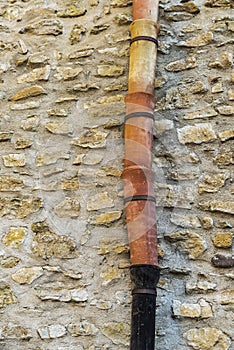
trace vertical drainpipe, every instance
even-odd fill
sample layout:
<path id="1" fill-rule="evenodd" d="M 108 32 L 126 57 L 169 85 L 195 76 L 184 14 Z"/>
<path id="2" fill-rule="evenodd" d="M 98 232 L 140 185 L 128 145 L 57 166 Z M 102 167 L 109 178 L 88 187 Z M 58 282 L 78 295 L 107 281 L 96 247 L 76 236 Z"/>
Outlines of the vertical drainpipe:
<path id="1" fill-rule="evenodd" d="M 158 27 L 157 23 L 158 13 L 158 0 L 133 0 L 133 21 L 130 27 L 131 37 L 128 89 L 128 93 L 125 99 L 126 106 L 125 127 L 125 145 L 124 168 L 122 176 L 124 187 L 124 200 L 130 250 L 130 258 L 131 264 L 130 271 L 133 288 L 132 297 L 131 343 L 130 350 L 154 350 L 155 342 L 156 287 L 159 277 L 156 230 L 156 206 L 153 186 L 154 176 L 152 169 L 152 153 L 155 99 L 154 92 L 156 65 Z"/>

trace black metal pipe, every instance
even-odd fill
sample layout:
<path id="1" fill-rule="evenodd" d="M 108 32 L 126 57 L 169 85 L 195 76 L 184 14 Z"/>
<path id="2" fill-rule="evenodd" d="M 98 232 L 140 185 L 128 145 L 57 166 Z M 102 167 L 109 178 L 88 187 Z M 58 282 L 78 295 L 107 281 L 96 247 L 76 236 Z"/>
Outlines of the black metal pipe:
<path id="1" fill-rule="evenodd" d="M 132 265 L 130 269 L 131 279 L 133 284 L 132 295 L 132 312 L 131 333 L 130 350 L 154 350 L 155 338 L 155 324 L 156 302 L 156 296 L 157 294 L 156 289 L 160 274 L 158 266 L 148 265 Z"/>

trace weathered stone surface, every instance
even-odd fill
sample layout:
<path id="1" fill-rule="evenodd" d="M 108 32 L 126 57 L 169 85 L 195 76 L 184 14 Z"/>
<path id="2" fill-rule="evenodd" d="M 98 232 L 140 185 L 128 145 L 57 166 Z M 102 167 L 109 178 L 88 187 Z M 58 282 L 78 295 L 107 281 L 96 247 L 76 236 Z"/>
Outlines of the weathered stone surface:
<path id="1" fill-rule="evenodd" d="M 99 193 L 90 198 L 87 203 L 87 210 L 90 211 L 95 211 L 101 209 L 109 208 L 114 206 L 114 203 L 113 199 L 109 196 L 107 192 L 102 192 L 104 193 Z"/>
<path id="2" fill-rule="evenodd" d="M 120 345 L 128 346 L 129 344 L 129 340 L 130 328 L 128 324 L 127 323 L 123 323 L 111 322 L 110 323 L 104 324 L 104 326 L 102 331 L 105 336 L 112 340 L 113 343 L 117 345 L 122 344 Z"/>
<path id="3" fill-rule="evenodd" d="M 205 2 L 205 6 L 209 7 L 213 8 L 211 7 L 217 8 L 215 7 L 219 8 L 221 7 L 222 8 L 232 8 L 233 6 L 232 1 L 230 0 L 208 0 Z"/>
<path id="4" fill-rule="evenodd" d="M 234 255 L 232 255 L 216 254 L 211 260 L 212 264 L 216 267 L 225 268 L 230 268 L 234 266 Z"/>
<path id="5" fill-rule="evenodd" d="M 90 221 L 92 223 L 96 225 L 103 225 L 110 226 L 108 225 L 120 219 L 122 212 L 120 211 L 110 211 L 91 218 Z"/>
<path id="6" fill-rule="evenodd" d="M 112 5 L 110 6 L 117 7 L 126 7 L 132 4 L 132 0 L 112 0 L 110 4 Z"/>
<path id="7" fill-rule="evenodd" d="M 119 25 L 123 25 L 130 24 L 132 20 L 132 17 L 130 13 L 119 13 L 115 16 L 114 21 Z"/>
<path id="8" fill-rule="evenodd" d="M 14 132 L 0 132 L 0 142 L 2 142 L 11 141 L 11 140 L 13 133 Z"/>
<path id="9" fill-rule="evenodd" d="M 212 308 L 211 307 L 209 303 L 203 299 L 199 299 L 198 303 L 183 303 L 178 300 L 174 300 L 172 309 L 174 317 L 199 318 L 208 318 L 213 316 Z"/>
<path id="10" fill-rule="evenodd" d="M 192 216 L 182 215 L 174 213 L 171 216 L 170 221 L 174 224 L 180 226 L 184 228 L 199 228 L 201 227 L 201 223 L 198 217 L 196 216 Z"/>
<path id="11" fill-rule="evenodd" d="M 198 192 L 201 194 L 205 192 L 209 192 L 211 193 L 218 192 L 220 188 L 222 188 L 225 184 L 226 181 L 229 177 L 229 175 L 224 173 L 220 173 L 220 174 L 209 175 L 209 174 L 203 176 L 202 180 L 204 181 L 198 185 Z"/>
<path id="12" fill-rule="evenodd" d="M 55 35 L 53 36 L 61 35 L 63 32 L 63 26 L 61 22 L 59 20 L 50 18 L 52 19 L 47 18 L 49 19 L 43 19 L 37 22 L 27 25 L 23 28 L 20 31 L 21 34 L 28 33 L 34 34 L 37 35 Z"/>
<path id="13" fill-rule="evenodd" d="M 199 206 L 204 210 L 214 211 L 231 214 L 234 214 L 234 201 L 226 200 L 221 201 L 217 200 L 213 200 L 205 202 L 206 201 L 199 203 Z"/>
<path id="14" fill-rule="evenodd" d="M 230 290 L 226 290 L 226 291 L 222 293 L 221 300 L 221 304 L 224 305 L 233 305 L 234 303 L 234 290 L 232 289 Z"/>
<path id="15" fill-rule="evenodd" d="M 91 129 L 88 130 L 82 133 L 82 135 L 77 138 L 73 139 L 73 144 L 79 146 L 83 148 L 105 148 L 106 144 L 106 139 L 108 135 L 108 133 L 107 132 L 103 132 L 99 130 Z"/>
<path id="16" fill-rule="evenodd" d="M 15 149 L 24 149 L 28 148 L 32 146 L 33 142 L 31 139 L 19 137 L 20 138 L 18 138 L 14 141 Z"/>
<path id="17" fill-rule="evenodd" d="M 72 60 L 75 59 L 86 57 L 89 57 L 93 55 L 94 51 L 94 49 L 92 48 L 85 48 L 81 49 L 77 49 L 79 50 L 73 52 L 69 54 L 68 58 Z"/>
<path id="18" fill-rule="evenodd" d="M 186 126 L 182 128 L 177 130 L 178 134 L 179 142 L 183 144 L 192 143 L 199 144 L 205 142 L 209 142 L 213 141 L 217 138 L 213 129 L 212 124 L 208 123 L 198 123 L 200 124 L 196 124 L 193 126 Z"/>
<path id="19" fill-rule="evenodd" d="M 57 152 L 44 152 L 46 153 L 41 153 L 37 156 L 36 160 L 37 166 L 43 166 L 47 165 L 56 164 L 60 159 L 64 159 L 66 160 L 70 158 L 69 154 L 65 153 Z"/>
<path id="20" fill-rule="evenodd" d="M 66 198 L 65 200 L 57 205 L 54 210 L 55 210 L 56 215 L 57 215 L 60 217 L 68 217 L 75 218 L 79 216 L 80 212 L 80 204 L 76 199 Z"/>
<path id="21" fill-rule="evenodd" d="M 208 328 L 197 328 L 191 329 L 184 334 L 184 336 L 187 340 L 189 345 L 194 349 L 199 350 L 217 349 L 228 350 L 231 343 L 231 341 L 229 337 L 220 330 L 216 328 L 210 328 L 206 327 Z"/>
<path id="22" fill-rule="evenodd" d="M 41 86 L 35 85 L 33 86 L 22 89 L 19 91 L 14 95 L 11 98 L 12 101 L 16 101 L 27 98 L 37 96 L 42 94 L 46 94 L 46 92 Z"/>
<path id="23" fill-rule="evenodd" d="M 77 17 L 82 16 L 87 12 L 86 8 L 81 6 L 77 6 L 73 4 L 67 6 L 65 6 L 67 7 L 63 10 L 58 11 L 57 16 L 60 17 L 64 18 L 69 17 Z"/>
<path id="24" fill-rule="evenodd" d="M 49 60 L 49 57 L 44 54 L 40 52 L 36 52 L 36 53 L 31 54 L 28 59 L 29 63 L 32 64 L 47 64 Z"/>
<path id="25" fill-rule="evenodd" d="M 0 266 L 3 268 L 12 268 L 16 266 L 17 266 L 17 265 L 20 261 L 20 259 L 16 257 L 12 256 L 8 256 L 4 257 L 0 257 Z"/>
<path id="26" fill-rule="evenodd" d="M 63 190 L 70 191 L 74 191 L 78 189 L 79 188 L 78 177 L 76 176 L 71 177 L 62 179 L 61 184 L 61 189 Z"/>
<path id="27" fill-rule="evenodd" d="M 67 67 L 57 67 L 57 73 L 53 76 L 60 81 L 62 80 L 66 81 L 75 79 L 83 70 L 83 68 L 79 67 L 75 68 Z"/>
<path id="28" fill-rule="evenodd" d="M 102 277 L 103 283 L 102 281 L 102 286 L 107 286 L 118 281 L 119 280 L 123 277 L 121 271 L 118 269 L 113 267 L 108 269 L 107 270 L 100 274 L 101 279 Z"/>
<path id="29" fill-rule="evenodd" d="M 26 162 L 24 154 L 16 153 L 15 154 L 11 154 L 2 156 L 5 168 L 6 167 L 21 167 L 25 166 Z"/>
<path id="30" fill-rule="evenodd" d="M 0 308 L 4 307 L 11 304 L 16 303 L 16 298 L 9 286 L 2 282 L 1 281 L 0 288 Z"/>
<path id="31" fill-rule="evenodd" d="M 97 24 L 99 25 L 95 25 L 90 31 L 90 34 L 92 34 L 96 35 L 105 30 L 109 28 L 110 25 L 108 24 Z"/>
<path id="32" fill-rule="evenodd" d="M 233 233 L 232 232 L 228 232 L 224 231 L 225 232 L 216 232 L 213 238 L 213 242 L 214 246 L 218 247 L 219 248 L 228 248 L 232 247 L 233 235 Z"/>
<path id="33" fill-rule="evenodd" d="M 22 245 L 24 241 L 26 236 L 27 230 L 25 227 L 11 227 L 9 232 L 2 237 L 2 243 L 7 246 L 11 246 L 13 248 L 18 248 Z"/>
<path id="34" fill-rule="evenodd" d="M 45 67 L 40 68 L 36 68 L 31 71 L 31 72 L 21 75 L 17 78 L 17 82 L 20 83 L 27 83 L 39 81 L 47 81 L 49 78 L 51 70 L 50 65 L 46 65 Z"/>
<path id="35" fill-rule="evenodd" d="M 124 72 L 124 67 L 120 66 L 117 65 L 113 63 L 103 62 L 97 66 L 97 75 L 103 77 L 116 77 L 121 76 Z"/>
<path id="36" fill-rule="evenodd" d="M 228 92 L 228 98 L 231 102 L 232 101 L 234 100 L 234 89 L 229 89 Z"/>
<path id="37" fill-rule="evenodd" d="M 114 115 L 116 116 L 119 115 L 123 115 L 125 111 L 125 109 L 124 104 L 122 100 L 118 99 L 119 100 L 112 101 L 105 103 L 101 103 L 95 104 L 90 106 L 88 110 L 89 112 L 89 116 L 92 117 L 98 118 L 103 117 L 110 117 Z"/>
<path id="38" fill-rule="evenodd" d="M 160 207 L 171 207 L 187 209 L 191 209 L 191 202 L 193 202 L 194 198 L 194 194 L 192 189 L 190 188 L 186 188 L 186 190 L 182 191 L 181 186 L 168 185 L 162 184 L 158 184 L 156 188 L 156 194 L 157 192 L 156 201 L 156 205 Z"/>
<path id="39" fill-rule="evenodd" d="M 102 239 L 100 242 L 99 248 L 98 250 L 98 254 L 103 255 L 105 255 L 111 253 L 119 254 L 128 252 L 129 251 L 129 247 L 121 242 L 116 240 L 110 239 Z"/>
<path id="40" fill-rule="evenodd" d="M 96 299 L 93 299 L 90 303 L 90 305 L 94 306 L 101 310 L 108 310 L 112 308 L 112 304 L 111 302 L 107 300 L 107 301 L 99 299 L 100 300 Z"/>
<path id="41" fill-rule="evenodd" d="M 234 106 L 227 105 L 224 105 L 216 107 L 217 111 L 222 115 L 225 115 L 230 116 L 234 114 Z"/>
<path id="42" fill-rule="evenodd" d="M 43 271 L 42 267 L 38 266 L 33 266 L 35 267 L 26 267 L 21 269 L 17 271 L 11 276 L 14 281 L 20 284 L 31 284 L 33 281 L 37 279 L 43 275 Z"/>
<path id="43" fill-rule="evenodd" d="M 166 67 L 166 70 L 172 72 L 177 72 L 189 69 L 192 69 L 196 67 L 196 59 L 193 57 L 189 57 L 186 59 L 180 60 L 169 63 Z"/>
<path id="44" fill-rule="evenodd" d="M 18 218 L 24 218 L 28 216 L 33 213 L 37 212 L 42 206 L 42 201 L 41 199 L 37 197 L 27 196 L 24 196 L 20 197 L 3 197 L 1 198 L 0 207 L 0 216 L 4 216 Z"/>
<path id="45" fill-rule="evenodd" d="M 68 325 L 67 329 L 70 334 L 75 337 L 78 336 L 94 336 L 97 334 L 98 330 L 98 329 L 94 324 L 90 323 L 86 320 L 84 320 L 79 323 L 76 324 L 72 323 Z"/>
<path id="46" fill-rule="evenodd" d="M 216 60 L 212 61 L 209 63 L 209 67 L 219 69 L 224 69 L 229 68 L 233 66 L 233 54 L 229 52 L 225 52 L 221 54 Z"/>
<path id="47" fill-rule="evenodd" d="M 16 110 L 21 111 L 30 109 L 34 109 L 39 108 L 41 104 L 40 101 L 27 101 L 29 102 L 22 103 L 18 103 L 12 104 L 10 107 L 12 111 Z"/>
<path id="48" fill-rule="evenodd" d="M 35 131 L 33 132 L 37 131 L 37 130 L 39 126 L 39 118 L 37 116 L 31 115 L 26 118 L 28 119 L 22 120 L 22 121 L 20 125 L 21 128 L 25 131 Z"/>
<path id="49" fill-rule="evenodd" d="M 13 339 L 19 341 L 19 340 L 23 340 L 27 341 L 31 339 L 32 337 L 32 335 L 31 330 L 28 329 L 16 324 L 10 323 L 9 323 L 4 326 L 5 327 L 0 328 L 1 339 L 3 340 L 6 339 Z"/>
<path id="50" fill-rule="evenodd" d="M 23 180 L 17 177 L 13 177 L 5 175 L 1 175 L 3 176 L 0 176 L 0 192 L 17 191 L 19 191 L 23 189 L 24 188 L 24 184 Z"/>
<path id="51" fill-rule="evenodd" d="M 42 300 L 48 300 L 64 302 L 70 302 L 83 303 L 87 301 L 89 296 L 88 292 L 87 291 L 84 287 L 80 286 L 75 287 L 77 286 L 71 285 L 73 286 L 67 285 L 66 284 L 66 288 L 63 283 L 48 283 L 48 284 L 36 286 L 35 291 L 38 297 Z"/>
<path id="52" fill-rule="evenodd" d="M 187 12 L 192 14 L 196 14 L 200 12 L 200 10 L 198 6 L 192 1 L 190 1 L 176 5 L 171 5 L 170 7 L 166 7 L 165 10 L 167 12 Z"/>
<path id="53" fill-rule="evenodd" d="M 221 151 L 223 152 L 218 153 L 214 160 L 215 163 L 219 166 L 223 166 L 227 165 L 234 164 L 234 153 L 232 151 L 226 150 Z"/>
<path id="54" fill-rule="evenodd" d="M 165 238 L 173 242 L 175 242 L 180 246 L 181 246 L 183 250 L 187 251 L 189 254 L 189 258 L 191 259 L 195 259 L 201 256 L 203 252 L 207 249 L 207 245 L 206 241 L 202 239 L 202 238 L 199 234 L 192 232 L 187 231 L 183 232 L 181 232 L 177 231 L 166 235 Z"/>
<path id="55" fill-rule="evenodd" d="M 230 129 L 232 130 L 226 130 L 222 132 L 219 133 L 218 136 L 223 142 L 228 140 L 234 138 L 234 130 Z"/>
<path id="56" fill-rule="evenodd" d="M 214 222 L 212 218 L 210 217 L 202 217 L 201 220 L 202 227 L 205 229 L 209 229 L 213 227 Z"/>
<path id="57" fill-rule="evenodd" d="M 45 124 L 45 127 L 50 133 L 58 135 L 71 135 L 73 132 L 73 128 L 72 124 L 65 123 L 63 122 L 58 123 L 52 122 L 54 123 L 49 123 Z"/>
<path id="58" fill-rule="evenodd" d="M 204 281 L 199 281 L 197 282 L 187 282 L 186 285 L 186 291 L 188 294 L 195 293 L 203 293 L 212 292 L 216 290 L 217 288 L 217 284 L 212 282 Z"/>
<path id="59" fill-rule="evenodd" d="M 51 339 L 60 338 L 66 335 L 67 332 L 65 327 L 62 325 L 58 324 L 55 324 L 51 325 L 38 328 L 37 330 L 41 339 Z"/>
<path id="60" fill-rule="evenodd" d="M 218 93 L 223 92 L 223 86 L 222 82 L 218 82 L 216 83 L 212 86 L 211 91 L 213 93 Z"/>
<path id="61" fill-rule="evenodd" d="M 199 119 L 212 117 L 216 117 L 218 114 L 215 110 L 215 109 L 208 107 L 208 108 L 189 113 L 184 116 L 185 121 L 186 120 Z"/>
<path id="62" fill-rule="evenodd" d="M 193 47 L 199 47 L 207 45 L 211 43 L 212 43 L 213 37 L 213 33 L 211 32 L 205 32 L 207 33 L 203 33 L 189 39 L 185 41 L 182 41 L 177 44 L 178 46 Z"/>
<path id="63" fill-rule="evenodd" d="M 60 236 L 53 233 L 45 222 L 37 222 L 32 225 L 32 231 L 35 232 L 35 236 L 33 237 L 32 248 L 33 253 L 40 257 L 44 258 L 44 259 L 48 258 L 53 257 L 64 259 L 68 259 L 76 257 L 76 245 L 74 241 L 69 237 L 64 235 Z"/>
<path id="64" fill-rule="evenodd" d="M 71 45 L 73 45 L 80 42 L 82 38 L 82 37 L 86 32 L 86 28 L 81 25 L 77 24 L 75 24 L 70 34 L 69 40 Z"/>

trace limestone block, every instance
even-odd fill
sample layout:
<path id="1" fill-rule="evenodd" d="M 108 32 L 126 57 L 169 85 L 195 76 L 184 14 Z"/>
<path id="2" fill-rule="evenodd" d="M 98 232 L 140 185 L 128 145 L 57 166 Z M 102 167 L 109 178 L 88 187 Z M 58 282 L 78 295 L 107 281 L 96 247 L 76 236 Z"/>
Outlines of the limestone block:
<path id="1" fill-rule="evenodd" d="M 9 167 L 21 167 L 25 166 L 26 162 L 25 156 L 24 154 L 16 153 L 15 154 L 11 154 L 2 156 L 3 160 L 4 166 Z"/>
<path id="2" fill-rule="evenodd" d="M 111 6 L 113 6 L 114 8 L 117 7 L 126 7 L 132 4 L 132 0 L 111 0 L 111 4 L 110 2 Z"/>
<path id="3" fill-rule="evenodd" d="M 49 57 L 44 54 L 40 52 L 36 52 L 36 53 L 31 54 L 28 59 L 29 63 L 32 64 L 47 64 L 49 60 Z"/>
<path id="4" fill-rule="evenodd" d="M 112 239 L 101 239 L 99 245 L 98 254 L 103 255 L 114 253 L 118 254 L 125 253 L 129 251 L 129 247 L 125 244 L 124 244 L 120 241 L 119 241 Z"/>
<path id="5" fill-rule="evenodd" d="M 230 52 L 225 52 L 221 54 L 216 60 L 212 61 L 209 63 L 209 67 L 219 69 L 225 69 L 229 68 L 233 66 L 233 54 Z"/>
<path id="6" fill-rule="evenodd" d="M 228 98 L 231 102 L 232 101 L 234 100 L 234 89 L 229 89 L 228 92 Z"/>
<path id="7" fill-rule="evenodd" d="M 174 224 L 181 227 L 186 228 L 199 228 L 201 227 L 201 223 L 198 217 L 197 216 L 179 215 L 181 214 L 172 213 L 171 216 L 170 221 Z"/>
<path id="8" fill-rule="evenodd" d="M 222 293 L 221 298 L 221 305 L 234 305 L 234 289 L 229 289 L 231 290 L 226 290 Z"/>
<path id="9" fill-rule="evenodd" d="M 211 43 L 212 43 L 213 39 L 213 33 L 211 32 L 206 32 L 201 34 L 200 34 L 189 39 L 185 41 L 182 41 L 177 44 L 178 46 L 193 47 L 198 47 L 205 46 Z"/>
<path id="10" fill-rule="evenodd" d="M 81 41 L 82 37 L 86 32 L 86 28 L 84 26 L 77 24 L 75 24 L 72 29 L 71 33 L 70 34 L 69 40 L 71 45 L 78 43 Z"/>
<path id="11" fill-rule="evenodd" d="M 184 118 L 185 120 L 200 119 L 212 117 L 215 117 L 219 114 L 213 108 L 209 107 L 208 108 L 199 110 L 197 110 L 194 112 L 189 113 L 184 116 Z"/>
<path id="12" fill-rule="evenodd" d="M 90 30 L 90 34 L 96 35 L 103 31 L 104 31 L 109 28 L 110 25 L 108 24 L 100 24 L 93 26 L 94 27 Z"/>
<path id="13" fill-rule="evenodd" d="M 98 329 L 95 325 L 91 323 L 86 320 L 84 320 L 79 323 L 75 324 L 74 323 L 70 323 L 67 328 L 68 332 L 73 336 L 75 337 L 78 336 L 94 336 L 97 334 L 98 330 Z"/>
<path id="14" fill-rule="evenodd" d="M 200 10 L 198 6 L 192 1 L 190 1 L 176 5 L 171 5 L 170 7 L 166 7 L 165 10 L 167 12 L 187 12 L 192 14 L 196 14 L 200 12 Z"/>
<path id="15" fill-rule="evenodd" d="M 200 208 L 204 210 L 208 210 L 213 212 L 219 212 L 231 214 L 234 214 L 234 201 L 228 200 L 212 200 L 210 201 L 204 201 L 200 203 L 199 204 Z"/>
<path id="16" fill-rule="evenodd" d="M 97 225 L 104 225 L 108 226 L 112 223 L 120 219 L 121 215 L 122 215 L 122 211 L 109 211 L 111 212 L 107 212 L 94 217 L 91 217 L 90 220 L 91 223 Z"/>
<path id="17" fill-rule="evenodd" d="M 79 49 L 69 54 L 68 58 L 71 60 L 81 58 L 88 57 L 92 56 L 94 52 L 94 48 L 82 48 L 84 49 Z"/>
<path id="18" fill-rule="evenodd" d="M 220 174 L 209 175 L 209 174 L 204 175 L 202 179 L 203 181 L 203 182 L 199 184 L 198 189 L 199 194 L 201 194 L 205 192 L 214 193 L 214 192 L 218 192 L 220 188 L 222 188 L 225 184 L 226 181 L 229 177 L 229 175 L 224 173 L 220 173 Z"/>
<path id="19" fill-rule="evenodd" d="M 37 22 L 27 25 L 23 28 L 20 31 L 21 34 L 28 33 L 34 34 L 37 35 L 52 35 L 57 36 L 62 34 L 63 32 L 63 26 L 61 22 L 59 20 L 51 18 L 47 18 L 49 19 L 43 19 Z"/>
<path id="20" fill-rule="evenodd" d="M 64 66 L 66 67 L 57 67 L 57 73 L 53 77 L 60 81 L 63 80 L 65 81 L 72 80 L 78 77 L 81 72 L 83 72 L 83 68 L 79 67 L 75 68 L 68 67 Z"/>
<path id="21" fill-rule="evenodd" d="M 2 237 L 2 243 L 6 246 L 10 246 L 13 248 L 18 248 L 22 245 L 24 241 L 26 236 L 27 230 L 25 227 L 11 227 L 9 232 Z"/>
<path id="22" fill-rule="evenodd" d="M 63 235 L 60 236 L 53 233 L 45 222 L 37 222 L 32 225 L 32 229 L 35 234 L 33 238 L 32 246 L 31 248 L 33 253 L 40 257 L 45 259 L 50 257 L 54 257 L 64 259 L 70 259 L 76 257 L 76 244 L 70 237 Z"/>
<path id="23" fill-rule="evenodd" d="M 0 207 L 0 216 L 6 216 L 11 218 L 13 217 L 20 218 L 24 218 L 36 212 L 44 205 L 42 205 L 42 201 L 41 199 L 37 197 L 27 196 L 21 196 L 19 197 L 3 197 L 1 198 Z"/>
<path id="24" fill-rule="evenodd" d="M 215 247 L 222 248 L 228 248 L 232 247 L 233 235 L 233 233 L 229 231 L 230 232 L 225 231 L 223 232 L 216 232 L 213 238 L 213 243 Z"/>
<path id="25" fill-rule="evenodd" d="M 37 279 L 43 275 L 43 271 L 42 267 L 36 266 L 32 266 L 34 267 L 29 267 L 21 268 L 21 269 L 17 271 L 11 276 L 14 281 L 20 284 L 30 284 Z"/>
<path id="26" fill-rule="evenodd" d="M 27 117 L 27 119 L 22 120 L 21 124 L 20 125 L 21 128 L 26 131 L 35 131 L 33 132 L 37 131 L 37 130 L 39 126 L 39 119 L 38 117 L 34 115 L 31 115 Z"/>
<path id="27" fill-rule="evenodd" d="M 222 166 L 233 164 L 234 164 L 234 153 L 231 151 L 226 149 L 221 152 L 218 153 L 214 160 L 214 161 L 217 165 L 221 167 Z"/>
<path id="28" fill-rule="evenodd" d="M 49 109 L 51 110 L 47 110 L 47 113 L 49 117 L 67 117 L 68 115 L 68 111 L 67 111 L 64 109 Z"/>
<path id="29" fill-rule="evenodd" d="M 9 286 L 2 282 L 1 281 L 0 288 L 0 308 L 2 308 L 6 306 L 11 304 L 16 303 L 16 298 Z"/>
<path id="30" fill-rule="evenodd" d="M 205 6 L 213 8 L 213 7 L 216 8 L 232 8 L 233 6 L 232 0 L 208 0 L 205 2 Z"/>
<path id="31" fill-rule="evenodd" d="M 106 139 L 109 133 L 100 131 L 101 130 L 90 129 L 82 133 L 78 138 L 74 138 L 72 142 L 75 145 L 79 146 L 83 148 L 105 148 L 106 144 Z"/>
<path id="32" fill-rule="evenodd" d="M 212 218 L 210 217 L 202 217 L 200 220 L 203 228 L 206 229 L 211 229 L 213 226 L 214 222 Z"/>
<path id="33" fill-rule="evenodd" d="M 61 189 L 67 191 L 74 191 L 78 189 L 79 189 L 78 177 L 76 176 L 68 178 L 66 178 L 62 179 L 61 184 Z"/>
<path id="34" fill-rule="evenodd" d="M 58 17 L 66 18 L 72 17 L 70 18 L 82 16 L 87 12 L 87 9 L 83 6 L 77 6 L 74 4 L 70 4 L 72 5 L 65 6 L 67 7 L 63 10 L 58 11 L 57 14 Z"/>
<path id="35" fill-rule="evenodd" d="M 97 66 L 97 75 L 103 77 L 117 77 L 121 76 L 124 72 L 124 67 L 117 65 L 113 63 L 107 62 L 103 62 Z"/>
<path id="36" fill-rule="evenodd" d="M 5 175 L 1 175 L 3 176 L 0 176 L 0 192 L 18 191 L 22 190 L 24 187 L 24 183 L 22 179 L 17 177 L 13 177 Z"/>
<path id="37" fill-rule="evenodd" d="M 171 62 L 166 66 L 166 70 L 172 72 L 177 72 L 189 69 L 192 69 L 196 67 L 196 61 L 195 57 L 189 57 L 186 59 L 180 60 L 172 62 Z"/>
<path id="38" fill-rule="evenodd" d="M 32 146 L 33 142 L 32 140 L 27 138 L 20 137 L 18 138 L 14 141 L 15 149 L 24 149 L 28 148 Z"/>
<path id="39" fill-rule="evenodd" d="M 216 350 L 220 349 L 224 350 L 228 350 L 231 343 L 231 341 L 229 337 L 220 330 L 216 328 L 210 328 L 206 327 L 208 328 L 197 328 L 191 329 L 184 334 L 184 336 L 187 340 L 188 341 L 188 345 L 192 346 L 193 349 L 200 350 L 205 350 L 212 349 Z"/>
<path id="40" fill-rule="evenodd" d="M 27 101 L 29 102 L 21 103 L 16 103 L 11 105 L 10 108 L 12 110 L 21 111 L 31 109 L 36 109 L 40 107 L 41 103 L 40 101 Z"/>
<path id="41" fill-rule="evenodd" d="M 110 301 L 106 300 L 97 299 L 93 299 L 90 303 L 90 305 L 94 306 L 101 310 L 108 310 L 112 308 L 112 303 Z"/>
<path id="42" fill-rule="evenodd" d="M 51 325 L 38 328 L 37 330 L 41 339 L 51 339 L 60 338 L 66 335 L 67 332 L 65 327 L 62 325 L 58 324 L 55 324 Z"/>
<path id="43" fill-rule="evenodd" d="M 193 126 L 186 126 L 182 128 L 177 130 L 178 134 L 179 142 L 183 144 L 191 143 L 200 144 L 204 142 L 209 142 L 213 141 L 217 138 L 213 129 L 212 124 L 208 123 L 198 123 L 200 124 L 196 124 Z"/>
<path id="44" fill-rule="evenodd" d="M 95 211 L 101 209 L 109 208 L 114 206 L 114 202 L 112 198 L 110 198 L 107 192 L 102 192 L 104 193 L 99 193 L 93 196 L 88 200 L 87 205 L 87 210 L 90 211 Z"/>
<path id="45" fill-rule="evenodd" d="M 65 122 L 59 123 L 52 122 L 50 123 L 45 124 L 45 129 L 49 131 L 50 133 L 58 135 L 71 135 L 73 132 L 73 128 L 72 124 L 64 123 Z"/>
<path id="46" fill-rule="evenodd" d="M 156 197 L 156 202 L 157 206 L 162 207 L 173 207 L 177 208 L 190 209 L 191 207 L 191 202 L 193 202 L 194 198 L 193 188 L 188 188 L 188 187 L 185 189 L 180 186 L 160 184 L 157 184 L 156 189 L 157 196 Z"/>
<path id="47" fill-rule="evenodd" d="M 108 269 L 102 273 L 100 275 L 101 279 L 102 277 L 103 283 L 102 281 L 102 286 L 106 286 L 114 282 L 116 282 L 122 278 L 123 277 L 122 274 L 119 269 L 113 267 Z"/>
<path id="48" fill-rule="evenodd" d="M 225 115 L 230 116 L 234 114 L 234 106 L 228 105 L 222 105 L 217 107 L 216 106 L 217 111 L 222 115 Z"/>
<path id="49" fill-rule="evenodd" d="M 212 282 L 206 281 L 199 281 L 197 282 L 187 282 L 186 285 L 186 293 L 190 294 L 193 293 L 203 293 L 212 292 L 216 290 L 217 288 L 217 284 Z"/>
<path id="50" fill-rule="evenodd" d="M 20 83 L 28 83 L 38 81 L 46 81 L 48 80 L 50 75 L 51 69 L 50 65 L 46 65 L 45 67 L 40 68 L 36 68 L 31 71 L 31 72 L 21 75 L 17 78 L 17 82 Z"/>
<path id="51" fill-rule="evenodd" d="M 130 328 L 129 324 L 121 322 L 122 323 L 114 322 L 111 322 L 104 324 L 102 331 L 105 336 L 112 340 L 113 343 L 117 345 L 121 345 L 128 346 L 129 344 L 129 340 Z"/>
<path id="52" fill-rule="evenodd" d="M 37 96 L 42 94 L 46 94 L 46 92 L 42 87 L 38 85 L 33 85 L 35 86 L 32 86 L 22 89 L 19 91 L 14 95 L 11 98 L 12 101 L 16 101 L 27 98 Z"/>
<path id="53" fill-rule="evenodd" d="M 20 259 L 14 256 L 5 256 L 7 257 L 0 258 L 0 266 L 4 268 L 12 268 L 16 266 L 17 266 L 17 265 L 20 261 Z"/>
<path id="54" fill-rule="evenodd" d="M 203 299 L 201 299 L 196 303 L 183 303 L 178 300 L 174 300 L 172 309 L 174 317 L 184 318 L 182 317 L 191 318 L 208 318 L 213 316 L 213 314 L 211 306 L 208 302 Z"/>
<path id="55" fill-rule="evenodd" d="M 70 198 L 66 198 L 65 200 L 57 205 L 54 210 L 57 216 L 58 215 L 60 217 L 68 217 L 75 218 L 79 216 L 80 210 L 80 203 L 75 199 Z"/>
<path id="56" fill-rule="evenodd" d="M 219 93 L 224 91 L 223 88 L 223 84 L 222 82 L 218 82 L 216 83 L 212 86 L 211 91 L 213 93 Z"/>
<path id="57" fill-rule="evenodd" d="M 11 323 L 9 323 L 4 326 L 5 327 L 0 328 L 1 339 L 13 339 L 18 341 L 21 340 L 29 340 L 33 337 L 32 336 L 31 330 L 28 329 L 19 325 Z"/>
<path id="58" fill-rule="evenodd" d="M 2 142 L 11 141 L 12 135 L 13 137 L 13 132 L 0 132 L 0 142 Z"/>
<path id="59" fill-rule="evenodd" d="M 119 13 L 115 15 L 114 21 L 119 25 L 126 25 L 131 23 L 132 21 L 132 17 L 130 13 Z"/>

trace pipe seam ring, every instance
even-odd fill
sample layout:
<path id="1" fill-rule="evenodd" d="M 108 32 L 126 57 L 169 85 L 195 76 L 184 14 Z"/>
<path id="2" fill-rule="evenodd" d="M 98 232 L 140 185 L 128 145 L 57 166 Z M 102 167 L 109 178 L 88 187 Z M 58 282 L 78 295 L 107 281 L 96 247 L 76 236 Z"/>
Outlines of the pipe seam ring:
<path id="1" fill-rule="evenodd" d="M 151 201 L 155 203 L 156 203 L 156 201 L 155 197 L 146 195 L 133 195 L 135 196 L 131 196 L 124 198 L 124 204 L 128 203 L 128 202 L 140 200 Z"/>
<path id="2" fill-rule="evenodd" d="M 137 36 L 133 38 L 130 41 L 130 45 L 136 41 L 143 40 L 149 41 L 155 43 L 157 47 L 159 46 L 158 41 L 156 38 L 149 36 Z"/>

